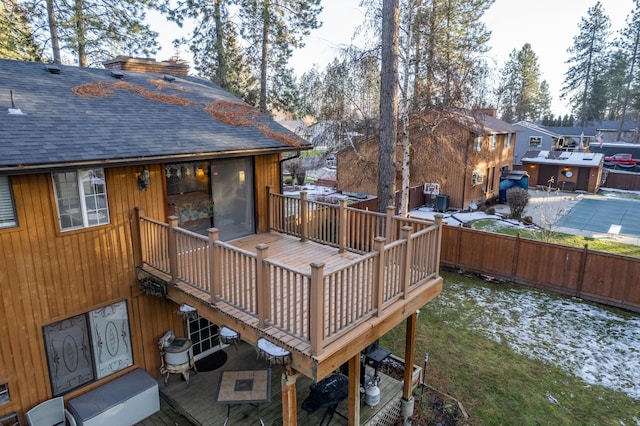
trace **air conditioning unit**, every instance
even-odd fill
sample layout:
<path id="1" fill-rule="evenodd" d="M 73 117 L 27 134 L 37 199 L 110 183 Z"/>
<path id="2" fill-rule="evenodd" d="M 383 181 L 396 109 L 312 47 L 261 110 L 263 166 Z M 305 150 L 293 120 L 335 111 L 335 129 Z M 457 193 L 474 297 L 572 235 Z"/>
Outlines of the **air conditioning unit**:
<path id="1" fill-rule="evenodd" d="M 483 184 L 485 179 L 485 175 L 481 172 L 477 171 L 473 171 L 472 174 L 472 186 Z"/>

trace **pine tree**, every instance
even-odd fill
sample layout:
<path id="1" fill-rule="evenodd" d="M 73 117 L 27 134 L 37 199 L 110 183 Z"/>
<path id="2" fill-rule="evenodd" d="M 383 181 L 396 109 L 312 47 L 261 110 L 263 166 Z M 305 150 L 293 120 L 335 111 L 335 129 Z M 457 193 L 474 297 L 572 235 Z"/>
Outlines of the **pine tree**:
<path id="1" fill-rule="evenodd" d="M 570 57 L 567 63 L 571 65 L 565 74 L 565 79 L 560 98 L 568 97 L 574 112 L 580 118 L 580 126 L 584 127 L 589 120 L 601 119 L 599 104 L 601 100 L 593 97 L 601 94 L 601 89 L 596 87 L 602 79 L 602 75 L 607 62 L 607 53 L 610 47 L 609 38 L 610 19 L 605 13 L 600 0 L 594 6 L 588 9 L 586 18 L 582 18 L 579 24 L 579 34 L 574 37 L 573 44 L 568 50 Z"/>
<path id="2" fill-rule="evenodd" d="M 624 106 L 627 89 L 628 72 L 630 65 L 627 56 L 622 50 L 617 50 L 611 54 L 609 62 L 603 76 L 603 80 L 606 86 L 606 98 L 607 102 L 605 116 L 608 120 L 616 120 L 621 119 L 622 112 L 627 108 Z"/>
<path id="3" fill-rule="evenodd" d="M 620 122 L 617 135 L 617 140 L 621 140 L 621 136 L 623 128 L 626 113 L 632 94 L 632 90 L 634 83 L 637 85 L 640 76 L 637 75 L 638 69 L 638 63 L 640 60 L 640 0 L 634 0 L 635 7 L 631 14 L 627 18 L 627 27 L 621 33 L 621 38 L 619 46 L 624 53 L 625 58 L 628 63 L 628 72 L 624 87 L 624 99 L 622 103 L 622 109 L 620 115 Z"/>
<path id="4" fill-rule="evenodd" d="M 158 45 L 156 41 L 157 33 L 151 30 L 148 24 L 144 23 L 147 9 L 157 6 L 159 0 L 46 0 L 46 4 L 33 0 L 30 4 L 39 12 L 33 24 L 42 31 L 47 28 L 52 45 L 54 61 L 60 61 L 60 50 L 67 51 L 75 54 L 79 66 L 88 66 L 109 59 L 118 54 L 132 55 L 139 54 L 147 56 L 155 53 Z"/>
<path id="5" fill-rule="evenodd" d="M 257 80 L 252 74 L 251 69 L 240 43 L 237 27 L 230 17 L 228 8 L 230 2 L 222 0 L 182 0 L 174 4 L 164 5 L 163 11 L 169 19 L 182 26 L 186 19 L 191 19 L 194 27 L 193 32 L 188 39 L 175 40 L 174 44 L 187 43 L 193 55 L 194 67 L 199 76 L 208 79 L 251 104 L 257 99 Z"/>
<path id="6" fill-rule="evenodd" d="M 36 42 L 28 21 L 28 11 L 25 6 L 18 3 L 17 0 L 4 0 L 0 5 L 0 58 L 28 61 L 41 61 L 42 58 L 40 49 Z"/>
<path id="7" fill-rule="evenodd" d="M 292 53 L 292 49 L 304 46 L 303 39 L 311 30 L 320 26 L 317 17 L 321 10 L 320 0 L 281 0 L 277 2 L 273 0 L 240 0 L 241 33 L 245 39 L 249 43 L 248 56 L 256 68 L 260 70 L 259 75 L 260 86 L 258 103 L 260 110 L 266 113 L 269 109 L 268 88 L 270 79 L 280 73 L 286 73 L 287 62 Z"/>

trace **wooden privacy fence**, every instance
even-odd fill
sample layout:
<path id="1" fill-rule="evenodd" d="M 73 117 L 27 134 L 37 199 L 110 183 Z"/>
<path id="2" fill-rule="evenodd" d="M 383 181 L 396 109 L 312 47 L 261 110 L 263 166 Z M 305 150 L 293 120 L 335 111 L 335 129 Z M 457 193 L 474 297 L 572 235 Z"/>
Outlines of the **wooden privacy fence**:
<path id="1" fill-rule="evenodd" d="M 463 227 L 443 226 L 441 259 L 442 265 L 487 275 L 517 283 L 544 289 L 634 311 L 640 313 L 640 285 L 636 282 L 640 274 L 640 259 L 589 250 L 587 245 L 582 249 L 532 240 L 475 230 Z"/>
<path id="2" fill-rule="evenodd" d="M 258 327 L 273 327 L 310 344 L 312 354 L 319 354 L 325 346 L 369 318 L 382 314 L 387 306 L 397 299 L 410 297 L 411 291 L 438 277 L 441 224 L 440 217 L 434 224 L 395 218 L 391 216 L 306 201 L 304 197 L 292 200 L 271 194 L 277 201 L 278 209 L 271 209 L 273 214 L 280 219 L 281 226 L 276 228 L 282 232 L 332 245 L 357 252 L 366 252 L 343 267 L 325 273 L 323 263 L 311 263 L 308 270 L 300 270 L 270 258 L 267 244 L 258 244 L 254 253 L 220 241 L 218 229 L 210 229 L 207 237 L 179 228 L 177 217 L 171 216 L 166 224 L 144 217 L 143 209 L 138 209 L 139 237 L 142 264 L 168 275 L 172 284 L 182 283 L 207 293 L 209 303 L 225 302 L 258 319 Z M 397 238 L 386 245 L 386 238 L 373 235 L 380 229 Z M 348 227 L 355 227 L 348 232 L 355 235 L 347 237 Z M 332 227 L 327 226 L 327 221 L 333 223 Z"/>

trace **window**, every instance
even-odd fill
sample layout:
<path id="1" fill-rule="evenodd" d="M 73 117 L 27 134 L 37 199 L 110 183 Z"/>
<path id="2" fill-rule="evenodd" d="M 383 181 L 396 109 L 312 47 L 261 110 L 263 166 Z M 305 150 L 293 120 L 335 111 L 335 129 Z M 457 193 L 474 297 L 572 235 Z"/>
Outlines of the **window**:
<path id="1" fill-rule="evenodd" d="M 510 133 L 506 135 L 506 137 L 504 147 L 506 148 L 510 148 L 511 144 L 512 134 Z"/>
<path id="2" fill-rule="evenodd" d="M 8 384 L 6 383 L 1 383 L 0 386 L 0 405 L 3 405 L 10 402 L 11 400 L 9 392 Z"/>
<path id="3" fill-rule="evenodd" d="M 55 397 L 115 373 L 133 364 L 127 308 L 126 300 L 96 310 L 44 326 L 43 331 L 52 391 Z"/>
<path id="4" fill-rule="evenodd" d="M 474 144 L 473 151 L 476 152 L 481 152 L 482 150 L 482 145 L 483 139 L 481 136 L 474 138 Z"/>
<path id="5" fill-rule="evenodd" d="M 491 136 L 489 148 L 491 150 L 495 150 L 496 148 L 497 142 L 497 138 L 496 134 L 492 134 Z"/>
<path id="6" fill-rule="evenodd" d="M 17 226 L 17 222 L 16 217 L 11 186 L 9 177 L 5 176 L 0 176 L 0 229 Z"/>
<path id="7" fill-rule="evenodd" d="M 58 217 L 61 230 L 70 230 L 100 225 L 109 223 L 109 216 L 105 181 L 103 169 L 89 169 L 85 170 L 59 172 L 53 173 L 54 187 L 58 211 Z"/>
<path id="8" fill-rule="evenodd" d="M 529 138 L 529 145 L 532 146 L 536 146 L 540 147 L 542 144 L 542 137 L 538 136 L 532 136 L 530 137 Z"/>
<path id="9" fill-rule="evenodd" d="M 483 183 L 485 178 L 485 174 L 479 171 L 473 171 L 472 174 L 472 186 L 474 186 L 479 185 Z"/>

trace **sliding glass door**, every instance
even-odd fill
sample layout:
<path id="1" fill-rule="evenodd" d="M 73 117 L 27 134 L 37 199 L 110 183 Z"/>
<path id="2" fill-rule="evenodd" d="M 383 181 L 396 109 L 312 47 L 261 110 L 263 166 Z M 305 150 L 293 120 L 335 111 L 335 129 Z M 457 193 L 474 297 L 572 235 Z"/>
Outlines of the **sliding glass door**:
<path id="1" fill-rule="evenodd" d="M 214 226 L 220 230 L 220 240 L 227 241 L 255 233 L 254 191 L 253 160 L 249 157 L 236 158 L 211 161 L 211 189 L 213 201 L 213 210 Z"/>

